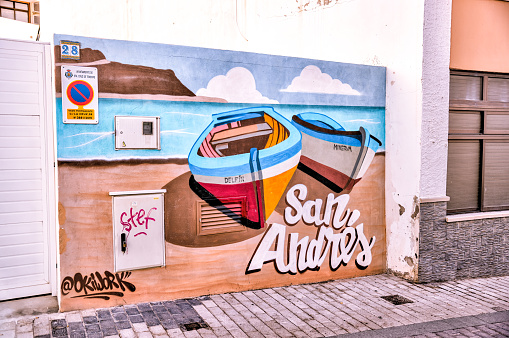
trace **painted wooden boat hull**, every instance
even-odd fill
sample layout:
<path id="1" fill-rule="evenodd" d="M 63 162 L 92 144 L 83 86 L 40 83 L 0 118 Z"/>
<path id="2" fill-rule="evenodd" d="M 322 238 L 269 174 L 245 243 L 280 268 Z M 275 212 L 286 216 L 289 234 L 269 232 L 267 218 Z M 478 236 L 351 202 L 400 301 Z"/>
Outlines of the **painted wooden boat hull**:
<path id="1" fill-rule="evenodd" d="M 276 207 L 299 163 L 301 151 L 301 135 L 293 125 L 270 107 L 255 107 L 213 115 L 213 121 L 200 136 L 193 146 L 188 158 L 190 170 L 193 175 L 190 185 L 197 195 L 226 214 L 231 213 L 223 208 L 225 203 L 232 200 L 245 201 L 245 207 L 241 212 L 241 223 L 252 228 L 260 228 Z"/>
<path id="2" fill-rule="evenodd" d="M 335 121 L 324 115 L 315 113 L 306 113 L 293 116 L 292 123 L 302 134 L 302 153 L 299 165 L 300 169 L 316 179 L 337 193 L 346 190 L 351 190 L 361 179 L 369 167 L 381 142 L 364 128 L 360 126 L 359 131 L 346 131 Z"/>

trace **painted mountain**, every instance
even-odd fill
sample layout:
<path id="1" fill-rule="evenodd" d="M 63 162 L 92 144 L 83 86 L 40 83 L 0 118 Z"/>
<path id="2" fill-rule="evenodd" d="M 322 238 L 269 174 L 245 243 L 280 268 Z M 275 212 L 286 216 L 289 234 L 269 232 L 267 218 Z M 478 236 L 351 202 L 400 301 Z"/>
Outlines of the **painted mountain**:
<path id="1" fill-rule="evenodd" d="M 55 80 L 57 93 L 61 92 L 61 66 L 85 66 L 96 67 L 98 70 L 98 85 L 100 93 L 131 94 L 144 94 L 195 97 L 195 94 L 180 82 L 172 69 L 158 69 L 146 66 L 125 64 L 107 60 L 101 51 L 88 48 L 81 49 L 81 60 L 62 60 L 60 57 L 60 46 L 55 46 L 55 51 L 56 73 Z"/>

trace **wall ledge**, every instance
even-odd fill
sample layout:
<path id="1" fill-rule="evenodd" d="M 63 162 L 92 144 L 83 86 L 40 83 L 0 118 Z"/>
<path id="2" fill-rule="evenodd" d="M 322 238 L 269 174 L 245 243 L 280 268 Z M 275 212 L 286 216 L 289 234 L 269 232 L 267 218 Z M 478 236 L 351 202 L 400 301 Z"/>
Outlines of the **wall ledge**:
<path id="1" fill-rule="evenodd" d="M 118 196 L 133 195 L 152 194 L 165 193 L 168 191 L 165 189 L 160 189 L 158 190 L 149 190 L 131 191 L 111 192 L 109 192 L 109 195 L 112 196 Z"/>
<path id="2" fill-rule="evenodd" d="M 435 197 L 423 197 L 420 199 L 420 203 L 426 203 L 443 202 L 447 202 L 451 199 L 450 198 L 449 196 L 439 196 Z"/>
<path id="3" fill-rule="evenodd" d="M 446 216 L 446 222 L 457 222 L 474 220 L 481 219 L 496 218 L 509 217 L 509 211 L 497 211 L 493 212 L 485 212 L 473 213 L 454 215 Z"/>

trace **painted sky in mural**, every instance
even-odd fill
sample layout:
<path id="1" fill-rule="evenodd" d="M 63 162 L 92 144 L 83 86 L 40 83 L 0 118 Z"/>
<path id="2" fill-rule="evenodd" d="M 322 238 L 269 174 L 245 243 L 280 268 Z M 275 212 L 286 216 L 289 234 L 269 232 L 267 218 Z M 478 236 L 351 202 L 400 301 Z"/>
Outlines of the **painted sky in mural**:
<path id="1" fill-rule="evenodd" d="M 330 116 L 337 121 L 347 130 L 358 130 L 362 125 L 383 142 L 385 138 L 385 68 L 287 57 L 179 46 L 111 40 L 103 40 L 63 35 L 55 35 L 55 45 L 61 40 L 80 41 L 82 49 L 88 48 L 99 51 L 104 55 L 105 60 L 94 61 L 89 65 L 107 63 L 113 66 L 120 64 L 133 65 L 138 68 L 153 67 L 162 71 L 171 69 L 178 79 L 191 92 L 183 95 L 197 95 L 198 99 L 173 101 L 169 96 L 161 98 L 120 95 L 114 97 L 99 94 L 99 125 L 75 125 L 64 128 L 61 122 L 62 115 L 57 113 L 58 147 L 59 160 L 153 158 L 186 158 L 195 140 L 212 120 L 212 115 L 232 110 L 265 105 L 273 107 L 276 112 L 290 121 L 293 115 L 312 112 Z M 116 115 L 161 116 L 161 150 L 114 150 L 114 127 L 113 120 Z M 229 103 L 207 102 L 199 101 L 201 96 Z M 57 97 L 57 112 L 62 110 L 61 98 Z"/>
<path id="2" fill-rule="evenodd" d="M 138 42 L 97 39 L 64 35 L 55 35 L 55 44 L 59 44 L 60 40 L 72 40 L 81 42 L 81 48 L 90 48 L 100 50 L 107 60 L 128 64 L 148 66 L 159 69 L 172 69 L 180 81 L 196 95 L 217 96 L 227 95 L 236 98 L 228 102 L 243 102 L 293 104 L 385 107 L 385 68 L 308 59 L 191 47 Z"/>

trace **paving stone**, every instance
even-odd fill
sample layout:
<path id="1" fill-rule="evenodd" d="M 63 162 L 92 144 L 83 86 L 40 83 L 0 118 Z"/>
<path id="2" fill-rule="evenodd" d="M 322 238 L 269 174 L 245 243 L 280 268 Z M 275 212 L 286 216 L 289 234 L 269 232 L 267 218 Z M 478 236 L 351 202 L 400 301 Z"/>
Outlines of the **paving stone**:
<path id="1" fill-rule="evenodd" d="M 51 327 L 50 326 L 49 321 L 48 319 L 45 323 L 43 322 L 34 322 L 33 332 L 34 336 L 38 336 L 49 335 L 51 331 Z"/>
<path id="2" fill-rule="evenodd" d="M 163 320 L 167 320 L 173 318 L 173 317 L 166 309 L 166 312 L 156 312 L 157 318 L 162 321 Z"/>
<path id="3" fill-rule="evenodd" d="M 209 300 L 205 300 L 201 302 L 202 304 L 203 305 L 207 307 L 214 307 L 218 305 L 214 304 L 216 303 L 210 299 Z"/>
<path id="4" fill-rule="evenodd" d="M 143 318 L 140 313 L 140 315 L 129 315 L 129 319 L 131 322 L 132 323 L 142 323 L 144 322 L 144 318 Z"/>
<path id="5" fill-rule="evenodd" d="M 201 338 L 200 334 L 195 330 L 191 330 L 193 331 L 184 331 L 182 332 L 185 337 L 188 338 Z"/>
<path id="6" fill-rule="evenodd" d="M 99 323 L 102 329 L 103 328 L 114 328 L 115 326 L 115 322 L 111 319 L 107 320 L 100 320 Z"/>
<path id="7" fill-rule="evenodd" d="M 112 314 L 119 313 L 125 313 L 125 310 L 123 306 L 119 306 L 111 308 L 110 307 L 110 311 Z"/>
<path id="8" fill-rule="evenodd" d="M 156 317 L 144 317 L 145 323 L 149 326 L 156 326 L 161 324 L 158 318 Z"/>
<path id="9" fill-rule="evenodd" d="M 223 327 L 219 327 L 217 328 L 213 328 L 212 330 L 217 337 L 233 337 L 228 330 L 227 330 Z"/>
<path id="10" fill-rule="evenodd" d="M 121 330 L 130 329 L 131 327 L 131 325 L 129 321 L 118 321 L 120 322 L 115 322 L 115 327 L 118 329 L 116 330 Z"/>
<path id="11" fill-rule="evenodd" d="M 201 337 L 206 338 L 217 338 L 216 334 L 210 329 L 200 329 L 196 331 L 200 334 Z"/>
<path id="12" fill-rule="evenodd" d="M 87 338 L 104 338 L 104 337 L 103 333 L 99 331 L 100 332 L 94 332 L 88 333 L 87 331 Z"/>
<path id="13" fill-rule="evenodd" d="M 156 316 L 154 311 L 150 310 L 146 310 L 148 311 L 141 311 L 141 315 L 145 317 L 147 316 L 151 317 L 155 317 Z"/>
<path id="14" fill-rule="evenodd" d="M 84 310 L 81 310 L 80 313 L 82 317 L 92 316 L 96 316 L 96 310 L 94 309 L 88 309 Z"/>
<path id="15" fill-rule="evenodd" d="M 125 306 L 125 312 L 129 315 L 136 315 L 140 314 L 140 313 L 137 307 L 135 306 Z"/>
<path id="16" fill-rule="evenodd" d="M 200 305 L 202 304 L 201 300 L 193 298 L 189 299 L 187 299 L 188 303 L 193 306 Z"/>
<path id="17" fill-rule="evenodd" d="M 167 320 L 161 321 L 161 325 L 163 326 L 165 330 L 175 329 L 179 328 L 179 326 L 175 320 L 171 319 Z"/>
<path id="18" fill-rule="evenodd" d="M 171 337 L 176 337 L 180 338 L 185 337 L 181 330 L 177 328 L 173 329 L 171 329 L 167 330 L 167 334 Z"/>
<path id="19" fill-rule="evenodd" d="M 153 326 L 149 327 L 149 331 L 153 334 L 157 335 L 161 335 L 166 334 L 166 330 L 164 329 L 162 325 L 155 325 L 157 326 Z"/>
<path id="20" fill-rule="evenodd" d="M 105 309 L 101 310 L 97 310 L 97 317 L 99 320 L 104 319 L 111 319 L 112 317 L 111 313 L 110 313 L 109 309 Z"/>
<path id="21" fill-rule="evenodd" d="M 53 329 L 66 328 L 67 326 L 66 320 L 64 319 L 54 319 L 56 320 L 51 320 L 51 328 Z"/>
<path id="22" fill-rule="evenodd" d="M 86 324 L 85 326 L 85 330 L 87 333 L 100 332 L 101 330 L 99 324 Z"/>
<path id="23" fill-rule="evenodd" d="M 135 338 L 137 337 L 134 331 L 135 330 L 129 329 L 118 330 L 120 338 Z"/>
<path id="24" fill-rule="evenodd" d="M 63 337 L 68 335 L 68 333 L 67 328 L 53 328 L 52 331 L 52 336 L 55 337 Z"/>
<path id="25" fill-rule="evenodd" d="M 104 335 L 105 336 L 117 335 L 118 333 L 115 327 L 103 327 L 101 328 Z"/>
<path id="26" fill-rule="evenodd" d="M 152 305 L 152 311 L 157 312 L 155 313 L 160 312 L 166 312 L 167 310 L 165 306 L 161 303 L 158 305 Z"/>
<path id="27" fill-rule="evenodd" d="M 80 331 L 85 331 L 85 328 L 83 323 L 81 322 L 72 322 L 68 323 L 69 332 Z"/>
<path id="28" fill-rule="evenodd" d="M 69 312 L 71 313 L 66 313 L 66 316 L 65 316 L 67 323 L 74 322 L 80 322 L 82 321 L 81 314 L 78 312 Z"/>
<path id="29" fill-rule="evenodd" d="M 149 331 L 147 324 L 143 323 L 134 323 L 133 322 L 132 327 L 135 332 L 142 332 Z"/>
<path id="30" fill-rule="evenodd" d="M 70 332 L 69 337 L 72 338 L 85 338 L 86 336 L 86 335 L 85 331 L 72 331 L 74 332 Z"/>
<path id="31" fill-rule="evenodd" d="M 151 307 L 150 303 L 139 303 L 141 304 L 137 304 L 138 309 L 141 311 L 152 311 L 152 307 Z"/>
<path id="32" fill-rule="evenodd" d="M 181 314 L 183 313 L 182 309 L 175 304 L 173 304 L 166 306 L 166 307 L 170 313 L 174 315 L 177 314 Z"/>
<path id="33" fill-rule="evenodd" d="M 93 316 L 85 316 L 87 317 L 83 317 L 83 322 L 86 324 L 93 324 L 98 323 L 98 321 L 97 317 Z"/>
<path id="34" fill-rule="evenodd" d="M 123 313 L 113 313 L 112 316 L 115 321 L 124 321 L 128 320 L 128 318 L 127 314 Z"/>
<path id="35" fill-rule="evenodd" d="M 54 320 L 65 319 L 65 313 L 53 313 L 49 314 L 49 320 Z"/>

